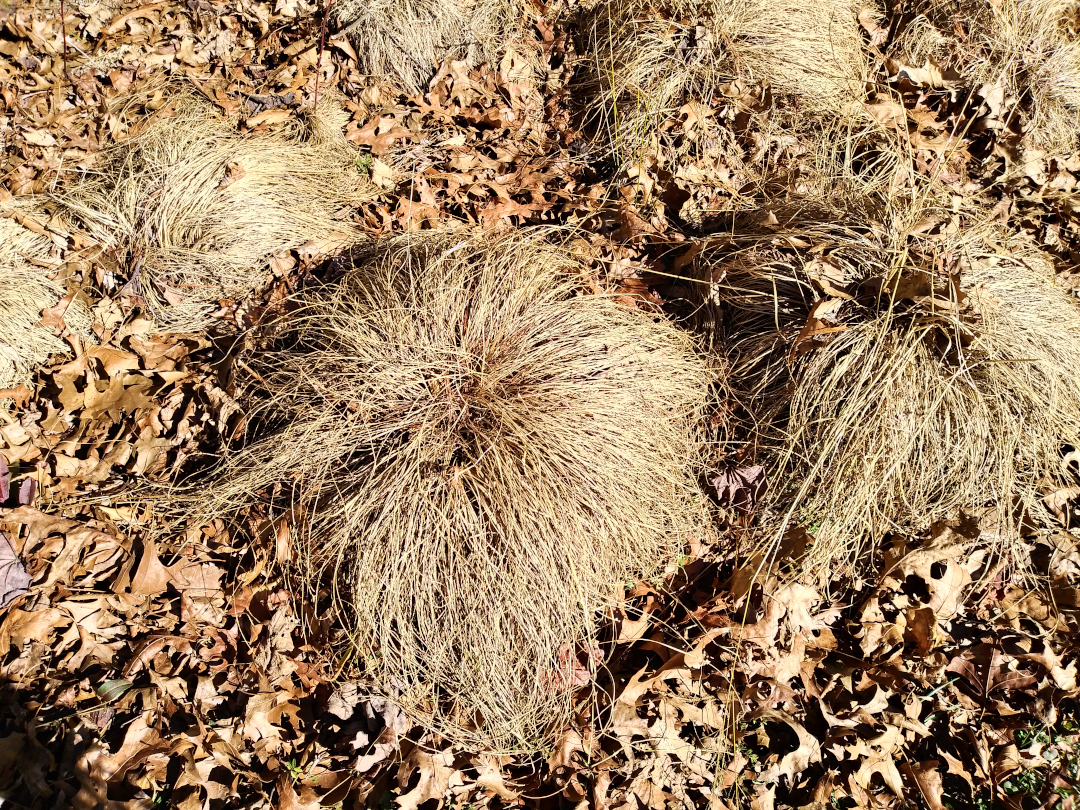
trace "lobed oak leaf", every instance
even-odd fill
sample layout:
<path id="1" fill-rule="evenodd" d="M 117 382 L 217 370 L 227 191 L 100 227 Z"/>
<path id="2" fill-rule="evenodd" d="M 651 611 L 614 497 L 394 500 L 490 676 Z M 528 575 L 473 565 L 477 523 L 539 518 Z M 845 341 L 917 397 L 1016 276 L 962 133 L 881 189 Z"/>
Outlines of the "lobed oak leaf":
<path id="1" fill-rule="evenodd" d="M 399 781 L 403 784 L 409 780 L 400 778 L 402 772 L 412 774 L 419 773 L 419 781 L 414 789 L 398 797 L 397 802 L 399 810 L 415 810 L 426 801 L 435 800 L 442 802 L 448 795 L 452 787 L 464 784 L 462 773 L 453 767 L 454 756 L 448 751 L 439 751 L 429 752 L 417 747 L 399 769 Z"/>

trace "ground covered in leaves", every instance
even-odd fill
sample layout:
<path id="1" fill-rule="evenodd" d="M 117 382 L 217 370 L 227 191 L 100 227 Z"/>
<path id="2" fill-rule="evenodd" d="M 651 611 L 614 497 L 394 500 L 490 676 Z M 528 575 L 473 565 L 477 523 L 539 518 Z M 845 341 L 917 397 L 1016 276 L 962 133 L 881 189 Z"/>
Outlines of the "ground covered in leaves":
<path id="1" fill-rule="evenodd" d="M 218 523 L 165 541 L 153 491 L 132 499 L 132 488 L 183 476 L 243 426 L 232 388 L 235 334 L 279 312 L 300 279 L 320 271 L 318 245 L 276 257 L 261 293 L 249 302 L 222 301 L 216 329 L 201 334 L 157 336 L 106 256 L 72 253 L 60 276 L 72 295 L 42 315 L 45 325 L 63 330 L 63 308 L 85 285 L 96 290 L 94 342 L 68 335 L 73 352 L 41 371 L 34 388 L 9 391 L 15 406 L 0 413 L 0 619 L 0 805 L 41 808 L 589 807 L 604 808 L 1069 808 L 1080 794 L 1080 717 L 1076 708 L 1080 543 L 1068 529 L 1075 492 L 1062 492 L 1055 506 L 1067 529 L 1031 541 L 1042 586 L 1019 585 L 1008 565 L 973 550 L 988 521 L 966 514 L 919 537 L 894 537 L 876 562 L 877 577 L 823 582 L 754 555 L 752 511 L 756 481 L 747 447 L 723 448 L 736 475 L 710 485 L 733 519 L 696 544 L 667 581 L 629 583 L 594 685 L 581 693 L 579 714 L 551 750 L 530 759 L 460 751 L 341 678 L 334 642 L 340 632 L 297 598 L 285 573 L 289 528 L 250 514 L 252 544 Z M 637 304 L 685 315 L 687 292 L 669 277 L 688 262 L 686 238 L 800 193 L 815 182 L 803 144 L 768 133 L 774 98 L 765 86 L 732 87 L 711 105 L 687 104 L 668 124 L 670 142 L 711 127 L 734 133 L 726 161 L 668 162 L 620 172 L 582 129 L 576 102 L 573 34 L 536 17 L 532 46 L 548 72 L 542 82 L 508 55 L 500 65 L 443 64 L 426 92 L 412 96 L 359 73 L 349 41 L 330 35 L 320 50 L 320 8 L 304 0 L 177 0 L 20 3 L 0 0 L 0 196 L 43 193 L 93 167 L 96 152 L 130 133 L 123 94 L 169 79 L 189 82 L 225 113 L 243 115 L 248 132 L 273 127 L 321 94 L 340 93 L 350 114 L 347 138 L 363 151 L 357 165 L 383 192 L 353 216 L 372 235 L 440 226 L 451 220 L 493 228 L 552 223 L 574 230 L 599 284 Z M 954 193 L 956 226 L 971 212 L 989 212 L 1057 254 L 1065 286 L 1080 288 L 1080 205 L 1075 194 L 1080 155 L 1064 162 L 1024 146 L 997 99 L 953 92 L 948 77 L 879 57 L 870 107 L 906 139 L 910 161 L 899 173 L 932 175 Z M 785 542 L 791 555 L 813 535 L 813 525 L 792 528 Z M 883 49 L 890 31 L 867 23 L 866 40 Z"/>

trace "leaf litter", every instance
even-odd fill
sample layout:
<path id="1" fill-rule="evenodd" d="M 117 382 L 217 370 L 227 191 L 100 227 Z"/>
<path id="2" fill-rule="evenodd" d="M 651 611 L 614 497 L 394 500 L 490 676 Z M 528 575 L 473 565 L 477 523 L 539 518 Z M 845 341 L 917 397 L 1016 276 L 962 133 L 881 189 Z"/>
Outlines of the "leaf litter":
<path id="1" fill-rule="evenodd" d="M 748 449 L 721 447 L 710 486 L 737 517 L 716 536 L 700 537 L 663 580 L 628 582 L 596 676 L 552 750 L 520 758 L 468 751 L 411 724 L 398 708 L 337 677 L 339 662 L 329 652 L 342 629 L 315 618 L 280 569 L 289 536 L 252 513 L 254 544 L 219 521 L 162 538 L 155 504 L 125 497 L 137 480 L 167 481 L 191 471 L 246 425 L 234 398 L 246 348 L 204 333 L 159 335 L 131 295 L 123 269 L 77 232 L 68 236 L 61 265 L 41 268 L 58 296 L 42 304 L 32 327 L 61 341 L 0 415 L 4 494 L 0 521 L 0 787 L 15 806 L 131 807 L 588 806 L 603 808 L 870 807 L 1071 806 L 1077 789 L 1080 723 L 1076 716 L 1080 548 L 1074 537 L 1076 486 L 1046 487 L 1042 497 L 1062 528 L 1031 538 L 1030 555 L 1043 581 L 1028 586 L 981 550 L 995 516 L 963 512 L 916 535 L 886 537 L 875 577 L 809 577 L 795 564 L 818 530 L 812 520 L 790 528 L 774 556 L 761 555 L 754 520 L 765 486 Z M 380 195 L 354 212 L 356 224 L 373 234 L 402 233 L 456 221 L 495 229 L 547 223 L 575 228 L 595 285 L 631 304 L 685 314 L 692 294 L 675 274 L 690 261 L 688 237 L 739 212 L 827 185 L 811 143 L 770 125 L 777 101 L 767 84 L 745 77 L 710 100 L 665 112 L 659 154 L 612 175 L 574 107 L 574 18 L 537 17 L 530 31 L 547 76 L 519 69 L 512 56 L 494 65 L 443 61 L 426 87 L 411 93 L 362 75 L 347 38 L 332 36 L 319 55 L 318 2 L 198 2 L 0 5 L 1 201 L 47 195 L 95 165 L 101 150 L 130 136 L 138 118 L 113 101 L 165 73 L 185 79 L 223 115 L 242 115 L 251 129 L 278 127 L 314 94 L 315 80 L 342 93 L 350 120 L 343 130 Z M 888 133 L 853 139 L 859 170 L 839 184 L 907 193 L 931 184 L 952 196 L 963 216 L 992 218 L 1057 256 L 1059 285 L 1080 290 L 1076 156 L 1050 154 L 1011 113 L 1021 101 L 987 86 L 962 94 L 961 63 L 904 64 L 887 38 L 908 21 L 859 12 L 867 47 L 884 49 L 869 110 Z M 269 322 L 289 309 L 292 290 L 318 268 L 315 244 L 279 252 L 255 296 L 215 302 L 222 333 Z M 45 310 L 74 288 L 115 290 L 93 305 L 93 339 L 64 332 L 63 312 Z M 713 420 L 722 438 L 743 415 L 735 402 Z M 835 290 L 843 285 L 823 262 L 814 276 Z M 239 171 L 227 167 L 220 182 L 239 183 Z"/>

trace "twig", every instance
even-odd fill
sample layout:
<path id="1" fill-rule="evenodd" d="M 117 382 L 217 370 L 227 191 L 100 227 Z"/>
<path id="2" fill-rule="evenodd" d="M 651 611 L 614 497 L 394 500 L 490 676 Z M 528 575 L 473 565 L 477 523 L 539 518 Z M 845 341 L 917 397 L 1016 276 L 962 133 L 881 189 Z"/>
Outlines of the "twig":
<path id="1" fill-rule="evenodd" d="M 63 72 L 66 79 L 68 76 L 68 50 L 66 38 L 65 13 L 65 5 L 64 0 L 60 0 L 60 18 L 62 37 L 62 50 Z"/>
<path id="2" fill-rule="evenodd" d="M 327 22 L 327 18 L 332 4 L 332 0 L 326 0 L 323 10 L 321 23 L 320 36 L 316 68 L 316 79 L 314 97 L 313 110 L 317 110 L 318 99 L 319 95 L 319 87 L 321 75 L 321 60 L 324 48 Z"/>

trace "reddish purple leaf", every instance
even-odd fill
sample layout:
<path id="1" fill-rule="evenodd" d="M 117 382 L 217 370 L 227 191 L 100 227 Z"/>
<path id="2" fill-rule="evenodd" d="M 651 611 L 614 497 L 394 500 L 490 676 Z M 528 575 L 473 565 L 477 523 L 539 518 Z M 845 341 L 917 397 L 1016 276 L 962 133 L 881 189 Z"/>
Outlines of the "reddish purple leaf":
<path id="1" fill-rule="evenodd" d="M 28 591 L 30 583 L 30 577 L 24 565 L 16 554 L 6 533 L 0 532 L 0 609 L 4 608 L 17 598 Z"/>
<path id="2" fill-rule="evenodd" d="M 745 514 L 752 512 L 768 488 L 764 466 L 756 465 L 748 468 L 733 468 L 724 471 L 712 479 L 711 484 L 715 488 L 719 502 L 723 505 L 728 505 Z"/>

